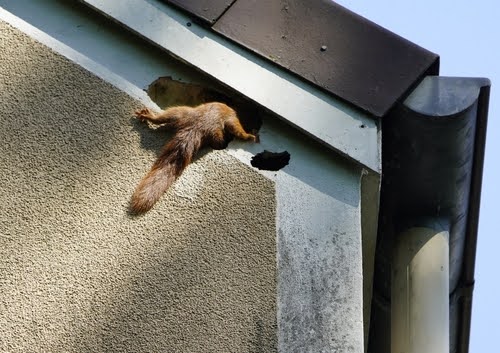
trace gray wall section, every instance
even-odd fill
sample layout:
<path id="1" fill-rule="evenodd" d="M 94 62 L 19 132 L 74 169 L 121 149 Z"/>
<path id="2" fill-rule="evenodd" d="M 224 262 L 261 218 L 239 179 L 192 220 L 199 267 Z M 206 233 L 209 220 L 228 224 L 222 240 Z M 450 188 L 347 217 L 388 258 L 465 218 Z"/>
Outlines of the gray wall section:
<path id="1" fill-rule="evenodd" d="M 138 218 L 128 216 L 125 208 L 137 182 L 150 166 L 165 137 L 130 120 L 131 113 L 139 104 L 118 90 L 4 23 L 0 23 L 1 42 L 0 63 L 0 143 L 2 154 L 0 167 L 0 352 L 159 352 L 271 352 L 276 350 L 276 259 L 275 184 L 225 152 L 211 152 L 202 156 L 188 169 L 179 182 L 150 213 Z"/>
<path id="2" fill-rule="evenodd" d="M 361 239 L 359 189 L 360 178 L 356 171 L 345 167 L 339 162 L 324 160 L 317 164 L 314 156 L 309 156 L 309 161 L 303 160 L 304 170 L 309 170 L 309 175 L 301 174 L 292 179 L 285 175 L 278 179 L 277 186 L 278 204 L 278 306 L 279 352 L 363 352 L 363 331 L 362 296 L 363 280 L 361 264 Z"/>
<path id="3" fill-rule="evenodd" d="M 341 157 L 331 153 L 321 145 L 313 142 L 292 128 L 274 119 L 266 118 L 260 131 L 261 145 L 236 143 L 231 146 L 245 147 L 252 154 L 259 152 L 264 148 L 274 151 L 286 150 L 291 154 L 290 164 L 277 173 L 264 173 L 276 181 L 277 212 L 278 308 L 278 345 L 280 353 L 327 352 L 363 352 L 363 267 L 362 248 L 364 244 L 373 242 L 376 235 L 376 217 L 378 201 L 378 178 L 370 174 L 362 176 L 361 171 Z M 367 269 L 371 275 L 373 264 L 373 250 L 368 252 Z M 249 154 L 241 150 L 229 150 L 236 156 L 243 159 Z M 361 222 L 366 229 L 366 240 L 362 234 Z M 365 180 L 361 191 L 361 180 Z M 369 309 L 365 321 L 369 320 Z M 374 179 L 368 183 L 369 176 Z"/>

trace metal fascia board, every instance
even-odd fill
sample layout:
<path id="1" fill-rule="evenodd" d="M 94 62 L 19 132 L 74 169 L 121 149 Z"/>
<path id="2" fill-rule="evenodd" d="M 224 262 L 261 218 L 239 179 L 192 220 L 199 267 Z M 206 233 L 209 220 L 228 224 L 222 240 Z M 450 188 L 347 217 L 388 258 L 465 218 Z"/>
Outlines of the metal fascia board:
<path id="1" fill-rule="evenodd" d="M 258 104 L 268 109 L 295 127 L 346 157 L 378 173 L 380 172 L 379 132 L 377 119 L 337 99 L 277 67 L 272 63 L 249 52 L 214 33 L 195 24 L 187 25 L 189 18 L 172 8 L 160 3 L 153 5 L 147 0 L 123 0 L 118 3 L 102 0 L 80 0 L 83 2 L 183 61 L 191 65 L 249 98 Z M 141 13 L 141 20 L 137 21 L 137 13 Z"/>

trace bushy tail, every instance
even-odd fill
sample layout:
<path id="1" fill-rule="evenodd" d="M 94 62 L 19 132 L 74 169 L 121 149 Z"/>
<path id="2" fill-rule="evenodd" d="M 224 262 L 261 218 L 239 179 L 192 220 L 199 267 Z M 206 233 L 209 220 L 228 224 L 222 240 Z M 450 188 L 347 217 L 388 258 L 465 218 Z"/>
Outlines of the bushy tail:
<path id="1" fill-rule="evenodd" d="M 149 211 L 162 195 L 181 174 L 187 165 L 191 162 L 193 157 L 200 148 L 202 141 L 202 136 L 194 130 L 188 131 L 180 131 L 168 142 L 148 173 L 140 182 L 137 187 L 132 196 L 130 204 L 130 211 L 135 214 L 140 214 Z"/>

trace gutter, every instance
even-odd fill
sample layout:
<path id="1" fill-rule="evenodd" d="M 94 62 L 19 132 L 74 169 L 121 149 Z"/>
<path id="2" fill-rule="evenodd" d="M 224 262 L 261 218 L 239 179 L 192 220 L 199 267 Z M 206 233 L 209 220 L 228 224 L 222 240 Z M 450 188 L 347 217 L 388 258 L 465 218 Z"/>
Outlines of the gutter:
<path id="1" fill-rule="evenodd" d="M 461 304 L 462 319 L 459 323 L 457 330 L 458 340 L 458 352 L 465 353 L 469 351 L 470 334 L 474 280 L 475 265 L 477 242 L 477 234 L 480 210 L 480 199 L 482 184 L 485 145 L 487 128 L 488 112 L 490 89 L 490 84 L 481 87 L 478 100 L 474 154 L 474 161 L 472 172 L 471 192 L 469 202 L 469 208 L 467 230 L 468 235 L 465 242 L 464 261 L 463 259 L 464 266 L 459 294 L 461 298 Z"/>
<path id="2" fill-rule="evenodd" d="M 390 330 L 391 274 L 395 272 L 393 258 L 394 244 L 399 242 L 409 228 L 433 226 L 434 230 L 441 226 L 449 235 L 449 294 L 450 352 L 468 352 L 475 259 L 486 129 L 490 81 L 486 79 L 427 76 L 418 87 L 382 121 L 382 135 L 383 170 L 377 251 L 376 255 L 374 296 L 383 300 L 373 300 L 372 313 L 371 337 L 377 337 L 377 344 L 369 345 L 369 351 L 386 352 L 391 350 Z"/>

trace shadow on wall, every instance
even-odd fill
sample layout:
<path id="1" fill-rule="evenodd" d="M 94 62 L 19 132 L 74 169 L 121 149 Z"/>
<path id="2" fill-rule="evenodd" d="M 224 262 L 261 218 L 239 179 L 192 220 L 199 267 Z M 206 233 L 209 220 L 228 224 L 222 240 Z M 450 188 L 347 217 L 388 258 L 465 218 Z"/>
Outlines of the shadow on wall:
<path id="1" fill-rule="evenodd" d="M 246 181 L 250 171 L 235 160 L 234 169 L 224 171 L 224 164 L 216 163 L 204 181 L 216 185 L 221 190 L 217 195 L 212 188 L 203 188 L 195 202 L 187 202 L 173 193 L 167 193 L 162 202 L 164 207 L 152 217 L 180 215 L 189 219 L 176 220 L 181 226 L 170 220 L 160 221 L 166 227 L 160 235 L 155 230 L 144 229 L 142 237 L 156 240 L 141 251 L 139 263 L 125 265 L 134 268 L 133 276 L 128 279 L 126 285 L 113 304 L 113 298 L 98 298 L 105 294 L 96 293 L 97 302 L 109 302 L 95 316 L 99 319 L 91 325 L 78 327 L 83 341 L 75 343 L 75 351 L 86 352 L 102 351 L 111 352 L 146 351 L 197 352 L 230 352 L 237 351 L 260 352 L 275 352 L 277 344 L 275 290 L 276 286 L 274 217 L 274 194 L 268 192 L 259 197 L 247 191 L 258 186 Z M 244 182 L 234 183 L 239 177 Z"/>
<path id="2" fill-rule="evenodd" d="M 20 32 L 3 23 L 0 29 L 6 42 L 2 47 L 0 61 L 3 78 L 0 100 L 2 118 L 2 128 L 8 136 L 4 138 L 13 138 L 26 144 L 34 144 L 33 157 L 50 160 L 55 156 L 70 167 L 78 169 L 88 164 L 93 165 L 108 154 L 114 144 L 129 132 L 120 120 L 115 118 L 129 115 L 138 104 L 116 90 L 112 90 L 110 85 L 95 77 L 80 67 L 58 56 L 25 35 L 15 35 Z M 99 89 L 107 89 L 109 95 L 104 97 Z M 9 150 L 3 157 L 10 158 Z"/>

